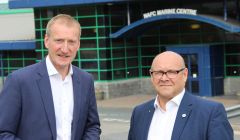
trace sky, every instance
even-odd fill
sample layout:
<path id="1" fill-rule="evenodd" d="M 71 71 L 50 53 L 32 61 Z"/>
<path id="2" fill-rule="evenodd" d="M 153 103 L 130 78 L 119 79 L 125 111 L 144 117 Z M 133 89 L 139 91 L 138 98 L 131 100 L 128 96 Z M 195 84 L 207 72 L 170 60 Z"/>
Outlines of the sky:
<path id="1" fill-rule="evenodd" d="M 0 0 L 0 3 L 7 3 L 9 1 L 7 0 Z"/>

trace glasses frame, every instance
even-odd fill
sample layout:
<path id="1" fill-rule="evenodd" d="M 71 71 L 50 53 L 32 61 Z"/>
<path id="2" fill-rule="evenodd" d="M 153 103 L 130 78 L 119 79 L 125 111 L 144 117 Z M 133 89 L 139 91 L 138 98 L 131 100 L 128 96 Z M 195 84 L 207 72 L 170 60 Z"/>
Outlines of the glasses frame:
<path id="1" fill-rule="evenodd" d="M 165 75 L 169 78 L 172 79 L 176 78 L 179 73 L 185 69 L 185 68 L 186 67 L 182 68 L 178 70 L 172 70 L 164 71 L 160 70 L 156 71 L 152 71 L 151 69 L 149 70 L 150 74 L 153 78 L 155 78 L 154 75 L 154 73 L 158 73 L 162 75 L 158 75 L 160 76 L 157 78 L 162 78 L 164 74 Z M 176 76 L 172 77 L 172 76 L 169 77 L 168 73 L 170 72 L 175 72 Z"/>

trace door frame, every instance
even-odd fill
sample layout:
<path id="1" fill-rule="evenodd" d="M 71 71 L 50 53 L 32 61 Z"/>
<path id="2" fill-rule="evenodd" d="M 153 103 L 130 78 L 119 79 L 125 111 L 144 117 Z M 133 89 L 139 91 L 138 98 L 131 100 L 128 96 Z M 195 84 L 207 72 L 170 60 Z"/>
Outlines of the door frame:
<path id="1" fill-rule="evenodd" d="M 167 46 L 166 49 L 168 51 L 172 51 L 176 52 L 180 54 L 197 54 L 198 56 L 198 66 L 199 90 L 199 95 L 202 96 L 212 96 L 211 73 L 210 54 L 210 50 L 208 45 L 176 45 L 172 46 Z"/>

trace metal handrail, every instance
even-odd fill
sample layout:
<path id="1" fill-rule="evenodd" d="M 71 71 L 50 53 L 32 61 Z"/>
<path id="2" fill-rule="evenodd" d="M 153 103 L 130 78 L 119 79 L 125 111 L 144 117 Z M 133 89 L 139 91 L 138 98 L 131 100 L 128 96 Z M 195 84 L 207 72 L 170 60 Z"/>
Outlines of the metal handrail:
<path id="1" fill-rule="evenodd" d="M 232 118 L 235 117 L 240 116 L 240 104 L 238 105 L 237 105 L 226 108 L 227 116 L 228 118 Z"/>

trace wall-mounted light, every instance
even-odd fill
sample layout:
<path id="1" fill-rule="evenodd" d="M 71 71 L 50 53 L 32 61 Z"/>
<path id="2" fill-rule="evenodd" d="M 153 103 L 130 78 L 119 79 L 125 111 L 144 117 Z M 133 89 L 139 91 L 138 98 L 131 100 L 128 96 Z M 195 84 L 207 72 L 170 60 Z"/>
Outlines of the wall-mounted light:
<path id="1" fill-rule="evenodd" d="M 192 29 L 199 29 L 200 27 L 200 25 L 198 24 L 191 24 L 190 27 Z"/>

